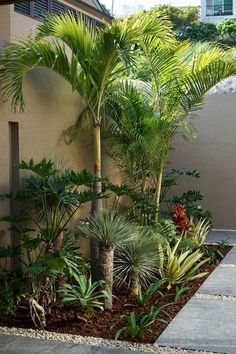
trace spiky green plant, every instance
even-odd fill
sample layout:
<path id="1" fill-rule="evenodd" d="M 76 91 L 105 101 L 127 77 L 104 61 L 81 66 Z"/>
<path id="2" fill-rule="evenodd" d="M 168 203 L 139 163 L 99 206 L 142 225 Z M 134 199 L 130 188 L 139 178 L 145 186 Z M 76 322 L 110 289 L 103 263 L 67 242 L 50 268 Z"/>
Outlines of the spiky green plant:
<path id="1" fill-rule="evenodd" d="M 131 289 L 132 293 L 137 294 L 139 293 L 140 286 L 147 287 L 151 282 L 155 281 L 158 274 L 163 264 L 163 250 L 158 236 L 150 228 L 136 227 L 133 231 L 133 238 L 122 246 L 116 249 L 114 265 L 114 273 L 115 279 L 118 285 L 125 284 Z"/>
<path id="2" fill-rule="evenodd" d="M 102 279 L 106 282 L 105 290 L 111 295 L 105 299 L 105 309 L 112 309 L 112 299 L 113 277 L 113 265 L 114 251 L 116 247 L 122 247 L 132 236 L 130 224 L 127 220 L 122 214 L 118 214 L 111 211 L 104 210 L 103 212 L 92 216 L 88 219 L 81 225 L 77 226 L 77 233 L 83 236 L 94 240 L 98 242 L 100 254 L 100 270 Z"/>
<path id="3" fill-rule="evenodd" d="M 69 304 L 79 302 L 81 309 L 86 310 L 88 315 L 92 315 L 94 310 L 94 309 L 98 309 L 103 310 L 103 299 L 108 297 L 110 295 L 104 290 L 101 289 L 104 288 L 105 282 L 101 280 L 96 282 L 92 283 L 91 277 L 88 278 L 84 275 L 75 276 L 76 282 L 77 280 L 77 285 L 72 284 L 65 284 L 64 289 L 60 291 L 63 295 L 62 302 L 64 304 Z"/>
<path id="4" fill-rule="evenodd" d="M 177 253 L 179 245 L 182 239 L 181 237 L 172 249 L 167 243 L 166 256 L 166 261 L 163 270 L 163 275 L 167 280 L 168 285 L 167 288 L 170 289 L 175 285 L 181 284 L 185 284 L 189 282 L 202 277 L 208 273 L 206 272 L 199 272 L 201 268 L 209 259 L 199 260 L 203 257 L 203 253 L 198 250 L 195 251 L 189 250 L 179 254 Z"/>

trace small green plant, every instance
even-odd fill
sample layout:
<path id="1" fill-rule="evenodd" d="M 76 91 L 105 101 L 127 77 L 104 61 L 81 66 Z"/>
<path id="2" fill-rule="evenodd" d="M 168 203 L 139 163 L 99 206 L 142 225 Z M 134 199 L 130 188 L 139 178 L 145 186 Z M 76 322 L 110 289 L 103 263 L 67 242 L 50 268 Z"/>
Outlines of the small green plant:
<path id="1" fill-rule="evenodd" d="M 63 290 L 61 290 L 63 294 L 62 301 L 63 304 L 69 304 L 79 302 L 81 309 L 86 311 L 87 315 L 92 316 L 94 312 L 94 309 L 99 309 L 103 311 L 103 299 L 108 297 L 109 295 L 105 290 L 101 290 L 101 288 L 104 288 L 105 282 L 102 280 L 92 283 L 91 277 L 88 278 L 84 275 L 75 276 L 75 279 L 79 285 L 65 284 Z"/>
<path id="2" fill-rule="evenodd" d="M 5 318 L 10 316 L 14 316 L 16 314 L 18 306 L 19 306 L 24 296 L 20 289 L 21 279 L 12 274 L 9 274 L 4 271 L 3 272 L 0 268 L 0 318 Z"/>
<path id="3" fill-rule="evenodd" d="M 145 292 L 142 292 L 141 287 L 139 294 L 134 294 L 134 296 L 139 306 L 144 306 L 148 301 L 161 286 L 165 283 L 165 279 L 161 279 L 156 282 L 150 285 Z"/>
<path id="4" fill-rule="evenodd" d="M 207 245 L 202 245 L 201 249 L 201 253 L 202 251 L 204 255 L 204 258 L 207 258 L 207 263 L 210 264 L 216 264 L 218 260 L 219 256 L 216 249 L 214 247 L 210 247 Z"/>
<path id="5" fill-rule="evenodd" d="M 196 246 L 197 247 L 201 247 L 204 243 L 210 229 L 210 224 L 208 220 L 206 219 L 202 219 L 204 220 L 199 220 L 195 225 L 192 219 L 190 222 L 192 225 L 190 230 L 189 233 L 190 238 L 193 240 Z"/>
<path id="6" fill-rule="evenodd" d="M 142 333 L 146 331 L 151 331 L 150 326 L 156 321 L 157 321 L 165 323 L 167 322 L 162 318 L 161 314 L 165 314 L 169 316 L 164 309 L 164 308 L 168 306 L 170 304 L 157 308 L 151 307 L 150 311 L 148 314 L 142 313 L 140 315 L 134 314 L 136 313 L 132 311 L 129 315 L 125 315 L 120 318 L 125 321 L 125 323 L 124 327 L 120 328 L 116 333 L 115 339 L 118 339 L 122 332 L 125 332 L 130 337 L 133 339 L 135 338 L 139 338 Z"/>
<path id="7" fill-rule="evenodd" d="M 202 258 L 203 254 L 198 249 L 194 252 L 188 250 L 182 253 L 178 254 L 178 248 L 182 238 L 180 238 L 172 250 L 168 243 L 166 251 L 167 255 L 167 260 L 164 269 L 164 277 L 167 278 L 168 285 L 167 288 L 170 289 L 175 285 L 185 283 L 204 276 L 207 274 L 206 272 L 198 273 L 200 269 L 209 259 L 205 259 L 200 262 L 198 261 Z"/>
<path id="8" fill-rule="evenodd" d="M 176 286 L 175 293 L 175 300 L 173 301 L 177 302 L 180 298 L 182 294 L 186 292 L 189 288 L 185 286 L 182 284 L 180 287 Z"/>

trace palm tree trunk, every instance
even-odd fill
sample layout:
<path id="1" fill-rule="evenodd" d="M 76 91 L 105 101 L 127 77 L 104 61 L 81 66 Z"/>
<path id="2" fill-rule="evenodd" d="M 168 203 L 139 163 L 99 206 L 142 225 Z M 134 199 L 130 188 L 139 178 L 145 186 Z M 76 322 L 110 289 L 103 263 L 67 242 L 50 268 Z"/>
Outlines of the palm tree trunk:
<path id="1" fill-rule="evenodd" d="M 100 268 L 101 278 L 106 282 L 105 289 L 108 293 L 109 297 L 104 299 L 104 308 L 109 310 L 112 309 L 112 299 L 113 279 L 113 266 L 114 252 L 114 248 L 112 247 L 108 248 L 100 247 Z"/>
<path id="2" fill-rule="evenodd" d="M 133 269 L 131 276 L 131 287 L 130 285 L 131 293 L 137 295 L 138 295 L 140 290 L 139 286 L 139 282 L 137 272 L 134 270 Z"/>
<path id="3" fill-rule="evenodd" d="M 164 167 L 163 162 L 160 166 L 159 174 L 158 176 L 156 188 L 156 199 L 155 197 L 156 207 L 155 220 L 157 224 L 159 218 L 160 202 L 161 191 L 163 175 L 163 171 Z"/>
<path id="4" fill-rule="evenodd" d="M 93 191 L 99 193 L 101 193 L 102 190 L 101 181 L 98 180 L 101 178 L 101 137 L 100 126 L 101 125 L 97 124 L 94 127 L 94 175 L 96 179 L 93 186 Z M 93 281 L 95 281 L 99 279 L 100 278 L 99 273 L 99 249 L 98 244 L 96 241 L 92 240 L 90 241 L 91 263 L 91 272 Z M 102 199 L 97 199 L 92 202 L 91 213 L 92 214 L 97 214 L 101 212 L 102 208 Z"/>

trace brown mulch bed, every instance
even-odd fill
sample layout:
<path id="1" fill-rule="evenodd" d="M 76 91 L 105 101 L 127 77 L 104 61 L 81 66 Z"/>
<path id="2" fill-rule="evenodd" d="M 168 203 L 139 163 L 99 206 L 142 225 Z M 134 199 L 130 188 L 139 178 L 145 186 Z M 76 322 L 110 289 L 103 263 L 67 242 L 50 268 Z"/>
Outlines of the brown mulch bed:
<path id="1" fill-rule="evenodd" d="M 138 307 L 133 296 L 127 293 L 126 289 L 114 289 L 114 302 L 113 309 L 109 311 L 97 311 L 92 318 L 88 317 L 75 306 L 54 307 L 51 314 L 48 317 L 46 330 L 59 333 L 64 333 L 87 336 L 99 337 L 109 339 L 114 339 L 117 329 L 123 326 L 121 321 L 119 323 L 121 315 L 128 314 L 132 311 L 139 313 L 143 312 L 148 313 L 152 306 L 161 306 L 168 303 L 173 303 L 165 309 L 171 317 L 163 316 L 167 324 L 162 323 L 157 321 L 152 327 L 150 332 L 146 331 L 137 341 L 144 343 L 154 343 L 160 334 L 194 294 L 209 275 L 215 268 L 216 268 L 217 264 L 207 265 L 201 271 L 208 271 L 208 275 L 203 278 L 195 280 L 187 285 L 188 291 L 183 294 L 178 301 L 174 303 L 175 289 L 169 291 L 162 289 L 163 297 L 156 293 L 144 307 Z M 30 318 L 28 311 L 21 309 L 18 313 L 16 317 L 0 320 L 0 326 L 4 326 L 24 328 L 35 328 Z M 225 256 L 231 248 L 229 245 L 222 252 Z M 131 339 L 122 334 L 119 339 L 124 339 L 129 340 Z M 133 304 L 133 306 L 124 306 L 127 304 Z M 119 322 L 114 328 L 110 327 Z M 82 321 L 81 317 L 85 318 Z M 219 248 L 216 246 L 209 246 L 214 247 Z"/>

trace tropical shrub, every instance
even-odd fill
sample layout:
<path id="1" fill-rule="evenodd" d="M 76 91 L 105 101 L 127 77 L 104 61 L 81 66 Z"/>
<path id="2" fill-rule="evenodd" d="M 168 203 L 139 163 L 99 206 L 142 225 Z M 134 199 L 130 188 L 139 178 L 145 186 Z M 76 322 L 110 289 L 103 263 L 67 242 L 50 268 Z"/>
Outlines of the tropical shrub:
<path id="1" fill-rule="evenodd" d="M 167 279 L 168 287 L 166 288 L 171 289 L 175 285 L 184 283 L 184 284 L 189 282 L 195 279 L 200 278 L 206 275 L 206 272 L 199 273 L 200 268 L 208 261 L 205 259 L 201 261 L 199 260 L 203 257 L 203 253 L 198 250 L 194 252 L 188 250 L 183 253 L 180 253 L 180 255 L 177 253 L 179 245 L 181 241 L 181 237 L 176 244 L 172 249 L 169 245 L 167 245 L 166 254 L 166 260 L 165 265 L 163 269 L 163 277 Z"/>
<path id="2" fill-rule="evenodd" d="M 6 318 L 10 316 L 14 316 L 16 314 L 17 310 L 18 307 L 23 299 L 24 295 L 21 291 L 20 283 L 21 285 L 21 279 L 15 275 L 11 274 L 7 274 L 6 271 L 5 271 L 0 268 L 0 318 Z"/>
<path id="3" fill-rule="evenodd" d="M 222 22 L 218 24 L 216 26 L 219 33 L 222 36 L 223 40 L 227 41 L 233 44 L 235 43 L 236 39 L 236 24 L 235 20 L 231 19 L 227 19 Z"/>
<path id="4" fill-rule="evenodd" d="M 125 243 L 123 246 L 116 249 L 114 261 L 114 274 L 115 280 L 118 285 L 125 284 L 130 288 L 132 293 L 137 294 L 139 293 L 140 286 L 145 288 L 152 282 L 156 280 L 160 269 L 163 265 L 163 261 L 164 257 L 159 235 L 152 231 L 152 229 L 145 227 L 137 227 L 133 229 L 133 235 L 132 239 Z"/>
<path id="5" fill-rule="evenodd" d="M 188 190 L 190 191 L 184 193 L 180 196 L 174 196 L 170 203 L 175 205 L 180 204 L 184 205 L 186 210 L 187 218 L 191 218 L 195 221 L 197 221 L 201 219 L 207 219 L 211 223 L 212 215 L 210 211 L 211 210 L 204 210 L 201 203 L 202 203 L 203 197 L 199 191 L 193 190 Z"/>
<path id="6" fill-rule="evenodd" d="M 113 267 L 114 251 L 116 247 L 122 247 L 132 236 L 129 223 L 125 217 L 121 214 L 118 214 L 111 211 L 102 211 L 104 212 L 92 216 L 88 219 L 82 224 L 77 227 L 77 233 L 83 236 L 98 242 L 99 247 L 100 261 L 100 274 L 101 278 L 105 281 L 105 290 L 111 295 L 105 298 L 104 301 L 105 309 L 112 309 L 112 299 L 113 277 Z"/>
<path id="7" fill-rule="evenodd" d="M 201 22 L 197 24 L 192 24 L 191 26 L 187 27 L 180 33 L 179 38 L 181 40 L 190 40 L 194 42 L 209 42 L 218 41 L 219 39 L 219 31 L 216 25 L 211 23 L 205 23 Z"/>
<path id="8" fill-rule="evenodd" d="M 62 294 L 63 294 L 62 301 L 63 304 L 69 304 L 77 302 L 80 304 L 81 309 L 85 310 L 88 315 L 93 315 L 94 309 L 98 309 L 103 310 L 103 299 L 111 296 L 104 290 L 105 282 L 102 280 L 92 283 L 91 277 L 87 277 L 81 274 L 82 275 L 75 276 L 75 279 L 78 285 L 70 284 L 65 284 L 63 290 L 61 290 Z"/>
<path id="9" fill-rule="evenodd" d="M 19 247 L 1 247 L 0 254 L 0 258 L 10 257 L 14 257 L 23 262 L 21 254 L 26 254 L 26 263 L 24 260 L 24 268 L 23 272 L 24 280 L 27 284 L 29 301 L 32 318 L 36 325 L 43 328 L 46 322 L 45 315 L 54 303 L 56 299 L 56 288 L 60 286 L 60 278 L 67 276 L 72 276 L 81 272 L 85 265 L 81 256 L 77 252 L 77 248 L 72 238 L 68 225 L 80 207 L 88 202 L 101 197 L 102 196 L 90 190 L 95 177 L 85 170 L 81 172 L 75 172 L 69 169 L 61 171 L 52 160 L 44 159 L 36 164 L 32 159 L 28 162 L 21 161 L 20 169 L 28 171 L 32 174 L 24 180 L 24 187 L 14 195 L 8 194 L 3 196 L 15 202 L 19 208 L 19 215 L 14 217 L 2 216 L 1 221 L 11 222 L 11 228 L 20 240 Z M 36 321 L 41 317 L 41 322 Z M 40 311 L 40 316 L 38 316 L 38 311 Z"/>
<path id="10" fill-rule="evenodd" d="M 165 323 L 167 322 L 162 318 L 163 313 L 164 314 L 168 315 L 164 309 L 164 308 L 168 306 L 169 304 L 166 305 L 159 308 L 157 308 L 151 307 L 149 314 L 141 313 L 140 315 L 136 315 L 135 312 L 131 312 L 129 315 L 125 315 L 120 318 L 125 321 L 125 326 L 119 329 L 116 333 L 115 339 L 118 339 L 120 335 L 124 332 L 133 339 L 136 338 L 140 337 L 143 332 L 147 331 L 151 331 L 150 326 L 156 321 L 157 321 Z"/>

